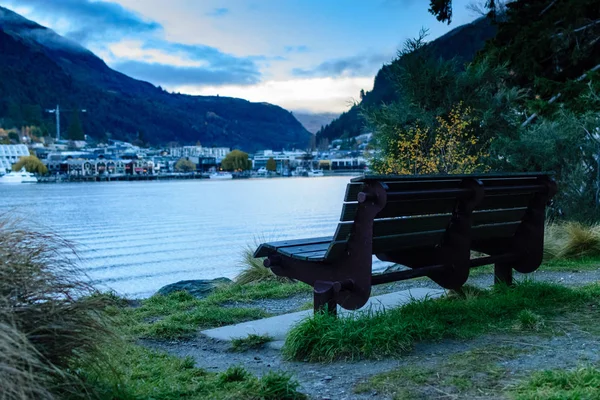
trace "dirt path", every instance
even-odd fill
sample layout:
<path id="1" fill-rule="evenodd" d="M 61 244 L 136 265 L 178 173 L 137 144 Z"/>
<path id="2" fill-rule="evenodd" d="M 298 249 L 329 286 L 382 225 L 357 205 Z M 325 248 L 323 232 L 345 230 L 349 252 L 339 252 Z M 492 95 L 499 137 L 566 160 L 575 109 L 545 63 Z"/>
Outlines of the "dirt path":
<path id="1" fill-rule="evenodd" d="M 211 371 L 222 371 L 233 365 L 242 365 L 255 374 L 261 375 L 271 370 L 281 370 L 291 373 L 301 384 L 301 391 L 313 399 L 388 399 L 393 395 L 365 385 L 362 393 L 354 393 L 358 384 L 366 382 L 371 376 L 404 367 L 427 371 L 443 370 L 449 366 L 449 360 L 479 349 L 511 347 L 511 353 L 505 357 L 501 355 L 493 361 L 494 380 L 500 377 L 498 382 L 489 379 L 490 364 L 482 365 L 480 373 L 474 370 L 472 378 L 464 377 L 471 387 L 464 392 L 446 384 L 443 379 L 434 384 L 419 385 L 407 383 L 411 398 L 497 398 L 519 378 L 530 375 L 532 371 L 550 368 L 570 368 L 587 363 L 600 362 L 600 335 L 587 329 L 585 322 L 569 319 L 562 321 L 548 321 L 552 328 L 536 335 L 525 335 L 516 331 L 515 335 L 497 336 L 485 336 L 467 341 L 447 340 L 437 343 L 419 343 L 410 354 L 399 359 L 388 359 L 377 361 L 343 362 L 328 364 L 293 362 L 283 360 L 279 351 L 267 348 L 239 353 L 230 351 L 230 344 L 212 340 L 200 335 L 191 340 L 182 342 L 144 341 L 143 345 L 162 350 L 180 357 L 191 356 L 199 367 Z M 539 272 L 530 275 L 529 279 L 573 285 L 579 285 L 600 280 L 600 270 L 580 272 Z M 267 311 L 280 313 L 292 311 L 285 300 L 262 300 L 244 305 L 264 307 Z M 430 280 L 413 281 L 397 283 L 378 289 L 378 293 L 408 289 L 412 287 L 435 287 Z M 478 286 L 490 286 L 493 277 L 481 275 L 472 278 L 469 283 Z M 294 296 L 292 304 L 296 308 L 311 297 L 302 295 Z"/>

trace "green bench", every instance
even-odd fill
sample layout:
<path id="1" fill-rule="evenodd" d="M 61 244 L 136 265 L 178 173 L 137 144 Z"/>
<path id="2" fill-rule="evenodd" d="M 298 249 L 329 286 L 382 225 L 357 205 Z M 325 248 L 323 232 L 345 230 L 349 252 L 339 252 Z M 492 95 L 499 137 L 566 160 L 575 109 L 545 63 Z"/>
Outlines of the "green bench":
<path id="1" fill-rule="evenodd" d="M 467 280 L 471 268 L 495 263 L 495 281 L 512 284 L 512 269 L 524 274 L 535 271 L 542 263 L 546 205 L 556 192 L 556 184 L 550 175 L 542 173 L 523 173 L 517 174 L 446 175 L 412 176 L 374 175 L 352 179 L 346 190 L 339 224 L 333 236 L 266 243 L 260 245 L 253 255 L 258 258 L 265 257 L 264 264 L 277 275 L 302 281 L 314 287 L 314 311 L 326 309 L 335 314 L 337 304 L 346 309 L 358 309 L 368 301 L 373 285 L 426 276 L 445 289 L 459 289 Z M 383 274 L 372 275 L 372 255 L 381 260 L 401 264 L 411 269 Z M 481 257 L 472 258 L 472 251 L 483 253 Z"/>

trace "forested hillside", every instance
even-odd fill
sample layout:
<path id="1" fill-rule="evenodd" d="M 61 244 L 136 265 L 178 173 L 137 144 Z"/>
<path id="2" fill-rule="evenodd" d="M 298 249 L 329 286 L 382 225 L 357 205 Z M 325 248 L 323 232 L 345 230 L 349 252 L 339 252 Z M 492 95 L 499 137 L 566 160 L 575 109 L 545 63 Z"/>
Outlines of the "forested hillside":
<path id="1" fill-rule="evenodd" d="M 44 113 L 43 109 L 52 108 L 58 103 L 64 109 L 84 108 L 88 112 L 80 117 L 85 133 L 98 140 L 110 137 L 123 140 L 133 140 L 141 137 L 149 143 L 156 144 L 174 141 L 191 144 L 200 141 L 203 145 L 238 147 L 250 151 L 265 148 L 276 149 L 307 146 L 310 134 L 291 113 L 277 106 L 264 103 L 253 103 L 237 98 L 192 96 L 169 93 L 148 83 L 133 79 L 111 69 L 91 52 L 51 31 L 0 6 L 0 120 L 5 128 L 34 125 L 52 133 L 54 129 L 52 116 Z M 65 133 L 72 114 L 64 113 Z"/>
<path id="2" fill-rule="evenodd" d="M 364 132 L 365 126 L 365 120 L 360 113 L 366 108 L 378 107 L 382 104 L 388 104 L 396 100 L 398 96 L 390 71 L 401 62 L 400 57 L 388 65 L 384 65 L 375 78 L 372 91 L 365 92 L 360 103 L 356 105 L 326 126 L 317 133 L 317 140 L 325 138 L 330 140 L 342 137 L 354 137 Z M 436 57 L 448 60 L 454 58 L 459 62 L 467 62 L 472 60 L 476 53 L 484 47 L 485 41 L 493 37 L 496 31 L 495 27 L 487 18 L 480 18 L 472 23 L 461 26 L 429 43 L 428 46 Z"/>

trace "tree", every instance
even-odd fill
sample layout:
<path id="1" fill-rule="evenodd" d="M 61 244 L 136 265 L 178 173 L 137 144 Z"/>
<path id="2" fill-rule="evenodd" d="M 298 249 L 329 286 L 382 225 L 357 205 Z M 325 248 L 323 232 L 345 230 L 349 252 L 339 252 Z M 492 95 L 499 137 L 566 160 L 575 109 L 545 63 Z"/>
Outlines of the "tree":
<path id="1" fill-rule="evenodd" d="M 196 164 L 189 160 L 184 158 L 180 158 L 175 165 L 175 170 L 182 172 L 192 172 L 196 170 Z"/>
<path id="2" fill-rule="evenodd" d="M 452 0 L 430 0 L 429 12 L 435 16 L 438 21 L 450 23 L 452 18 Z M 497 0 L 486 0 L 484 6 L 484 7 L 488 9 L 493 16 L 497 6 Z"/>
<path id="3" fill-rule="evenodd" d="M 227 171 L 241 171 L 250 170 L 252 167 L 252 163 L 249 159 L 248 154 L 242 151 L 238 150 L 234 150 L 228 153 L 221 163 L 221 168 Z"/>
<path id="4" fill-rule="evenodd" d="M 20 157 L 19 161 L 12 166 L 13 171 L 19 171 L 24 167 L 27 172 L 33 173 L 37 173 L 43 175 L 48 172 L 47 167 L 34 155 Z"/>
<path id="5" fill-rule="evenodd" d="M 84 134 L 83 130 L 79 116 L 79 110 L 74 110 L 71 117 L 67 133 L 67 139 L 75 141 L 78 140 L 84 140 Z"/>
<path id="6" fill-rule="evenodd" d="M 275 172 L 277 168 L 277 166 L 276 162 L 273 157 L 271 157 L 267 160 L 266 167 L 267 171 Z"/>
<path id="7" fill-rule="evenodd" d="M 446 174 L 471 173 L 490 169 L 485 164 L 488 155 L 474 133 L 477 120 L 473 118 L 471 110 L 459 103 L 449 114 L 446 118 L 437 117 L 438 124 L 433 133 L 430 128 L 418 122 L 409 127 L 395 127 L 396 135 L 387 139 L 391 142 L 386 146 L 387 150 L 382 157 L 373 161 L 373 168 L 377 173 L 388 174 Z"/>

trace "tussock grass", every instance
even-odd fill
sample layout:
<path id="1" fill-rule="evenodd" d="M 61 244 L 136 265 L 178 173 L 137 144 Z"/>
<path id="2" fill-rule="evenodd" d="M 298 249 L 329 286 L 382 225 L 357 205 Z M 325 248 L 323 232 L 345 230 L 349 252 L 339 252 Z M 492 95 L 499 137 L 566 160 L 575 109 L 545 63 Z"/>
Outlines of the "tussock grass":
<path id="1" fill-rule="evenodd" d="M 557 370 L 552 370 L 535 372 L 532 377 L 518 385 L 513 392 L 514 397 L 518 400 L 546 400 L 579 399 L 596 399 L 600 398 L 600 369 L 590 366 L 584 366 L 571 371 Z"/>
<path id="2" fill-rule="evenodd" d="M 559 259 L 574 259 L 594 257 L 600 257 L 600 225 L 587 225 L 577 222 L 565 222 L 547 226 L 545 236 L 544 255 L 546 260 Z"/>
<path id="3" fill-rule="evenodd" d="M 291 359 L 311 361 L 355 360 L 365 358 L 379 358 L 389 356 L 399 356 L 411 350 L 415 342 L 448 338 L 466 339 L 488 332 L 507 331 L 514 328 L 522 311 L 529 310 L 544 319 L 589 303 L 597 304 L 600 293 L 600 285 L 595 284 L 587 287 L 573 289 L 553 284 L 530 282 L 526 281 L 513 287 L 498 286 L 464 298 L 455 296 L 411 302 L 400 308 L 375 312 L 357 313 L 351 316 L 335 318 L 324 314 L 317 314 L 302 322 L 291 330 L 284 346 L 284 355 Z"/>
<path id="4" fill-rule="evenodd" d="M 263 347 L 266 343 L 270 342 L 274 339 L 267 335 L 250 334 L 244 338 L 236 338 L 231 341 L 232 351 L 240 352 L 244 352 L 253 349 L 259 349 Z"/>
<path id="5" fill-rule="evenodd" d="M 84 385 L 70 367 L 73 361 L 82 356 L 97 353 L 99 347 L 110 335 L 110 331 L 101 313 L 106 304 L 101 298 L 85 297 L 93 292 L 82 280 L 83 276 L 74 263 L 64 255 L 65 250 L 74 251 L 69 243 L 54 236 L 20 228 L 17 221 L 10 221 L 0 215 L 0 323 L 4 334 L 0 335 L 0 348 L 4 349 L 0 365 L 2 389 L 18 398 L 17 394 L 25 390 L 33 391 L 40 398 L 47 398 L 48 392 L 64 396 L 85 392 Z"/>
<path id="6" fill-rule="evenodd" d="M 234 281 L 240 285 L 245 285 L 250 283 L 263 282 L 272 282 L 289 283 L 294 281 L 288 278 L 275 275 L 271 270 L 263 265 L 264 258 L 253 258 L 254 251 L 252 247 L 248 246 L 243 250 L 241 266 L 243 269 L 237 276 Z"/>

